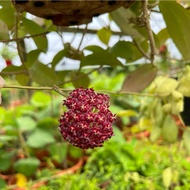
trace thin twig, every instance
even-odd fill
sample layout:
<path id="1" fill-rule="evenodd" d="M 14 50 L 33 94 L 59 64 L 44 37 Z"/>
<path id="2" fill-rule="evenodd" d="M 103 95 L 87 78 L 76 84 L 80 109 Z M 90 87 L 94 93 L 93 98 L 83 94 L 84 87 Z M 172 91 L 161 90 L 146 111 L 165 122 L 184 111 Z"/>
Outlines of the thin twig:
<path id="1" fill-rule="evenodd" d="M 65 33 L 77 33 L 75 32 L 79 33 L 83 33 L 84 30 L 86 30 L 86 34 L 92 34 L 96 35 L 97 33 L 97 29 L 90 29 L 76 28 L 62 27 L 61 27 L 60 31 L 64 32 Z M 124 35 L 122 32 L 112 31 L 112 35 L 119 36 Z"/>
<path id="2" fill-rule="evenodd" d="M 45 35 L 49 33 L 48 31 L 46 32 L 37 34 L 33 35 L 32 35 L 21 37 L 10 39 L 4 40 L 0 40 L 0 42 L 5 43 L 19 41 L 25 39 L 32 38 Z"/>
<path id="3" fill-rule="evenodd" d="M 30 90 L 41 90 L 50 91 L 54 91 L 60 94 L 65 97 L 67 96 L 67 93 L 72 91 L 72 89 L 67 89 L 59 88 L 58 86 L 54 85 L 51 87 L 43 87 L 27 86 L 23 86 L 13 85 L 9 85 L 5 84 L 3 88 L 21 89 Z M 154 97 L 158 95 L 155 94 L 150 94 L 144 93 L 146 94 L 140 93 L 130 92 L 126 91 L 120 92 L 116 92 L 105 90 L 98 90 L 98 92 L 106 93 L 109 94 L 113 94 L 117 95 L 122 94 L 134 95 L 141 96 L 145 96 Z"/>
<path id="4" fill-rule="evenodd" d="M 154 64 L 154 57 L 156 53 L 155 43 L 152 30 L 151 29 L 151 28 L 149 20 L 149 15 L 148 4 L 148 0 L 144 0 L 143 2 L 142 0 L 143 10 L 143 18 L 146 29 L 147 29 L 148 35 L 150 46 L 150 50 L 151 50 L 150 54 L 150 58 L 151 64 Z"/>
<path id="5" fill-rule="evenodd" d="M 80 48 L 84 39 L 86 33 L 87 27 L 88 29 L 88 25 L 87 23 L 83 31 L 81 40 L 80 41 L 79 45 L 77 49 L 76 54 L 80 51 Z"/>

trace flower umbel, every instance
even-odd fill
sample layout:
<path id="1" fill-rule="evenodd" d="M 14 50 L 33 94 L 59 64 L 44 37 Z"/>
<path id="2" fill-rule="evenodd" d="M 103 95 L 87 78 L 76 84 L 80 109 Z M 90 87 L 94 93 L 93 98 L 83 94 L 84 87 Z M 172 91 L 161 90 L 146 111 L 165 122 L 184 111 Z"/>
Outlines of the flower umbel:
<path id="1" fill-rule="evenodd" d="M 60 127 L 59 125 L 60 132 L 64 139 L 69 142 L 73 145 L 84 149 L 93 148 L 102 146 L 104 141 L 112 137 L 113 133 L 112 125 L 115 120 L 115 115 L 113 115 L 109 109 L 109 96 L 100 93 L 96 93 L 92 88 L 88 89 L 78 88 L 71 92 L 67 99 L 65 100 L 63 105 L 64 105 L 69 109 L 60 117 Z"/>

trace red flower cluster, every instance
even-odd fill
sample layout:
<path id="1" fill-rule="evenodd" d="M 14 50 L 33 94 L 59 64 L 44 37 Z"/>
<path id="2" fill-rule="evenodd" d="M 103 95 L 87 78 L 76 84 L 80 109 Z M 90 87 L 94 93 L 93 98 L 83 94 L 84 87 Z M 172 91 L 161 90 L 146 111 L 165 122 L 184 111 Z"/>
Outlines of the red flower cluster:
<path id="1" fill-rule="evenodd" d="M 61 116 L 59 129 L 64 139 L 69 142 L 73 145 L 85 149 L 97 147 L 102 146 L 103 142 L 113 136 L 113 132 L 112 125 L 115 120 L 115 115 L 113 115 L 109 109 L 109 96 L 100 93 L 96 93 L 93 89 L 88 89 L 78 88 L 71 92 L 67 99 L 64 101 L 64 105 L 69 109 Z"/>

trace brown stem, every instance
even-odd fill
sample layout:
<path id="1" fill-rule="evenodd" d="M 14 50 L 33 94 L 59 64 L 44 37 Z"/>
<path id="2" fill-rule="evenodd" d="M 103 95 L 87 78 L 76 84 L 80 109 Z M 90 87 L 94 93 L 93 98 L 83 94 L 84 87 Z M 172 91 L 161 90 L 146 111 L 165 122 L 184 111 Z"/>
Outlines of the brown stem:
<path id="1" fill-rule="evenodd" d="M 154 42 L 153 32 L 152 32 L 149 20 L 149 15 L 148 4 L 148 0 L 144 0 L 143 2 L 142 0 L 143 10 L 143 16 L 146 29 L 147 29 L 149 42 L 150 44 L 150 50 L 151 50 L 150 54 L 150 58 L 151 64 L 154 64 L 154 57 L 156 53 L 155 40 Z"/>

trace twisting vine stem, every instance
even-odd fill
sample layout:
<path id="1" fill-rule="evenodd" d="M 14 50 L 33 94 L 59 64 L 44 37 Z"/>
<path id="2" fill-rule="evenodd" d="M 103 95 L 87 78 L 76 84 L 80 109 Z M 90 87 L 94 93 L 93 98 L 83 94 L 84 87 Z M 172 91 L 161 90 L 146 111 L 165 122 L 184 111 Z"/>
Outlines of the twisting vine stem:
<path id="1" fill-rule="evenodd" d="M 151 64 L 154 64 L 154 59 L 156 52 L 155 42 L 154 40 L 153 33 L 151 29 L 149 18 L 150 18 L 148 7 L 148 0 L 144 0 L 143 2 L 142 0 L 143 16 L 143 20 L 148 33 L 148 37 L 150 45 L 150 58 Z"/>

